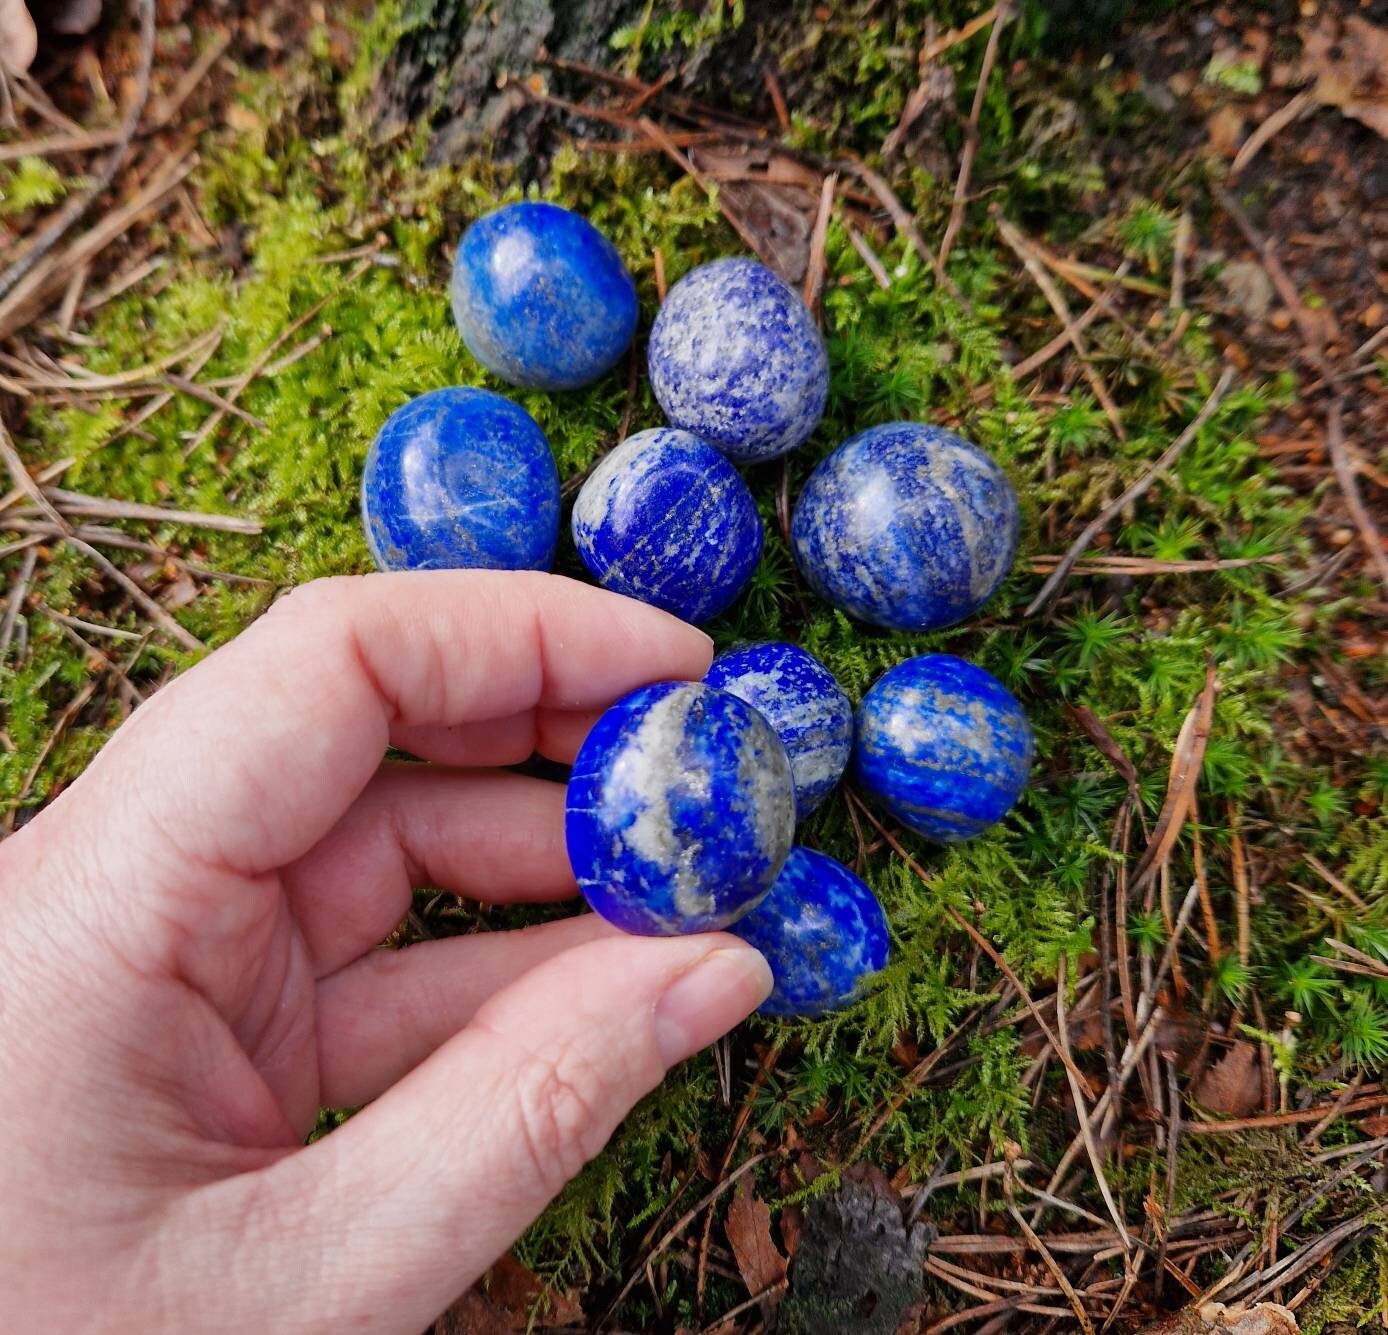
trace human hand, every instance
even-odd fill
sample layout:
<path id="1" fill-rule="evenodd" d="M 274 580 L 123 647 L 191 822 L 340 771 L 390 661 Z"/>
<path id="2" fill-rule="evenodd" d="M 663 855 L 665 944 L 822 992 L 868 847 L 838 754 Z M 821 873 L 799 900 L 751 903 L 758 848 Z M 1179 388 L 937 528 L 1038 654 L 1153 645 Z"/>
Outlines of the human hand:
<path id="1" fill-rule="evenodd" d="M 0 847 L 0 1306 L 3 1331 L 396 1331 L 415 1335 L 504 1250 L 664 1073 L 746 1016 L 771 990 L 762 956 L 728 935 L 651 939 L 617 936 L 592 914 L 529 929 L 372 950 L 407 913 L 412 885 L 436 885 L 495 901 L 549 900 L 574 893 L 562 841 L 562 786 L 486 769 L 541 753 L 570 760 L 598 710 L 622 692 L 653 679 L 702 677 L 711 656 L 706 636 L 651 607 L 555 576 L 438 571 L 308 584 L 140 708 L 72 787 Z M 313 1146 L 302 1147 L 320 1105 L 347 1106 L 373 1103 Z M 382 765 L 388 741 L 434 764 Z"/>
<path id="2" fill-rule="evenodd" d="M 37 34 L 25 0 L 0 0 L 0 63 L 14 73 L 24 73 L 33 62 L 37 49 Z"/>

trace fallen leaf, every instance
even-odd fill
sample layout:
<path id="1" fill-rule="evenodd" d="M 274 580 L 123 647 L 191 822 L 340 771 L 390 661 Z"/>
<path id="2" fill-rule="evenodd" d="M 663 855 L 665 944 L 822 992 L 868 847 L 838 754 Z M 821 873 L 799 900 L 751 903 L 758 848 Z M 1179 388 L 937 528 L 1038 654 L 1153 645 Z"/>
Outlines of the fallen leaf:
<path id="1" fill-rule="evenodd" d="M 581 1307 L 572 1296 L 547 1289 L 542 1279 L 512 1255 L 508 1254 L 498 1260 L 477 1285 L 459 1298 L 436 1322 L 434 1335 L 509 1335 L 513 1332 L 530 1330 L 537 1317 L 544 1326 L 582 1325 L 584 1319 Z"/>
<path id="2" fill-rule="evenodd" d="M 1221 157 L 1232 158 L 1236 153 L 1242 141 L 1245 124 L 1245 117 L 1234 105 L 1225 105 L 1216 110 L 1210 117 L 1207 125 L 1211 150 Z"/>
<path id="3" fill-rule="evenodd" d="M 744 1178 L 738 1185 L 728 1209 L 725 1230 L 740 1274 L 751 1297 L 759 1294 L 786 1279 L 788 1264 L 771 1237 L 771 1218 L 769 1208 L 753 1195 Z"/>
<path id="4" fill-rule="evenodd" d="M 1375 1138 L 1388 1134 L 1388 1115 L 1375 1115 L 1363 1119 L 1358 1125 L 1358 1129 L 1368 1136 Z"/>
<path id="5" fill-rule="evenodd" d="M 1135 896 L 1159 870 L 1179 836 L 1194 797 L 1210 735 L 1218 683 L 1213 662 L 1208 662 L 1202 691 L 1183 722 L 1174 744 L 1166 796 L 1148 845 L 1134 872 L 1128 893 Z"/>
<path id="6" fill-rule="evenodd" d="M 1328 15 L 1315 27 L 1302 31 L 1303 54 L 1307 70 L 1317 78 L 1311 95 L 1320 105 L 1336 107 L 1343 113 L 1367 125 L 1382 137 L 1388 138 L 1388 30 L 1355 15 L 1346 19 L 1342 26 Z"/>
<path id="7" fill-rule="evenodd" d="M 1234 1042 L 1229 1051 L 1203 1075 L 1193 1091 L 1195 1099 L 1210 1111 L 1236 1117 L 1249 1114 L 1259 1106 L 1261 1099 L 1261 1083 L 1256 1044 L 1240 1040 Z"/>

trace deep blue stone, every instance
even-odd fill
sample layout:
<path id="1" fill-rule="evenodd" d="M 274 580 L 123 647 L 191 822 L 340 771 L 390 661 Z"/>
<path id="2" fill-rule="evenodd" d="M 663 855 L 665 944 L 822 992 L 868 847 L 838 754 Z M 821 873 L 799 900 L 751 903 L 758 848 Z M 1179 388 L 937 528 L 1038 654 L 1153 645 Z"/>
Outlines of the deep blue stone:
<path id="1" fill-rule="evenodd" d="M 780 642 L 750 644 L 724 653 L 717 657 L 705 679 L 707 684 L 726 690 L 753 705 L 775 729 L 790 758 L 799 820 L 805 819 L 833 789 L 848 762 L 853 736 L 853 705 L 831 672 L 819 660 L 797 645 Z"/>
<path id="2" fill-rule="evenodd" d="M 750 259 L 730 257 L 695 268 L 671 288 L 655 320 L 649 341 L 648 362 L 652 390 L 671 424 L 701 436 L 737 463 L 758 462 L 787 453 L 809 437 L 823 412 L 828 386 L 828 360 L 822 336 L 799 295 L 767 267 Z"/>
<path id="3" fill-rule="evenodd" d="M 483 366 L 514 385 L 552 390 L 573 389 L 596 380 L 618 363 L 636 331 L 638 304 L 634 282 L 613 245 L 586 218 L 548 203 L 524 202 L 505 206 L 471 224 L 463 235 L 453 269 L 452 296 L 455 319 L 466 345 Z"/>
<path id="4" fill-rule="evenodd" d="M 976 612 L 997 589 L 1011 565 L 1017 545 L 1019 521 L 1017 497 L 1005 474 L 987 454 L 948 430 L 905 421 L 873 427 L 848 440 L 819 464 L 807 481 L 796 504 L 791 535 L 796 561 L 809 583 L 825 600 L 866 621 L 892 629 L 923 631 L 951 625 Z"/>
<path id="5" fill-rule="evenodd" d="M 499 394 L 476 388 L 446 388 L 423 394 L 390 415 L 370 448 L 363 473 L 361 503 L 367 542 L 380 570 L 463 568 L 504 569 L 548 569 L 554 556 L 560 513 L 560 493 L 556 466 L 546 437 L 527 412 Z"/>
<path id="6" fill-rule="evenodd" d="M 656 427 L 628 438 L 601 460 L 581 489 L 572 508 L 572 532 L 581 559 L 604 587 L 650 603 L 693 623 L 706 621 L 726 609 L 742 593 L 760 557 L 764 533 L 754 500 L 738 471 L 709 444 L 686 431 Z"/>
<path id="7" fill-rule="evenodd" d="M 882 908 L 868 886 L 850 870 L 825 854 L 795 845 L 767 897 L 732 928 L 732 932 L 760 950 L 773 971 L 774 989 L 759 1011 L 777 1017 L 813 1017 L 846 1005 L 861 995 L 865 978 L 886 966 L 889 950 L 888 926 Z"/>
<path id="8" fill-rule="evenodd" d="M 578 753 L 567 788 L 566 835 L 569 859 L 584 897 L 596 912 L 625 931 L 643 935 L 672 935 L 725 928 L 748 910 L 767 892 L 784 862 L 793 838 L 794 808 L 789 761 L 772 728 L 755 710 L 734 696 L 699 683 L 662 682 L 643 687 L 622 698 L 601 716 Z"/>
<path id="9" fill-rule="evenodd" d="M 856 778 L 902 823 L 936 842 L 953 843 L 972 838 L 1007 813 L 1026 785 L 1034 753 L 1033 734 L 1023 709 L 1013 695 L 990 673 L 955 656 L 935 654 L 908 659 L 889 670 L 865 695 L 858 713 L 854 766 Z"/>

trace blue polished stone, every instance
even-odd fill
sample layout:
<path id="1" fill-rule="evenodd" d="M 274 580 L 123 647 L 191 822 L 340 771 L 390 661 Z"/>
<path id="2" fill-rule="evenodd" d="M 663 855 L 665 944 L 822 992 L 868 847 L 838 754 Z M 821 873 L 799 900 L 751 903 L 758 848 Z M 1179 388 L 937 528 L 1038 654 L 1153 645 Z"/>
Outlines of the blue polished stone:
<path id="1" fill-rule="evenodd" d="M 903 824 L 938 843 L 956 843 L 973 837 L 1007 813 L 1026 785 L 1034 753 L 1033 734 L 1023 709 L 1013 695 L 990 673 L 955 656 L 934 654 L 908 659 L 889 670 L 866 694 L 858 711 L 854 770 L 857 780 Z"/>
<path id="2" fill-rule="evenodd" d="M 704 682 L 726 690 L 753 705 L 775 729 L 789 755 L 795 787 L 797 819 L 804 820 L 834 788 L 848 763 L 853 737 L 853 705 L 831 672 L 811 654 L 793 643 L 771 642 L 747 645 L 726 652 L 716 658 Z"/>
<path id="3" fill-rule="evenodd" d="M 759 1009 L 762 1014 L 779 1017 L 814 1017 L 847 1005 L 862 994 L 864 981 L 887 964 L 889 939 L 884 912 L 869 887 L 850 870 L 825 854 L 795 845 L 768 896 L 730 930 L 763 953 L 774 975 L 774 990 Z"/>
<path id="4" fill-rule="evenodd" d="M 904 422 L 873 427 L 845 442 L 818 465 L 802 489 L 792 520 L 791 540 L 796 560 L 807 580 L 821 597 L 864 621 L 892 629 L 923 631 L 951 625 L 976 612 L 993 594 L 1011 566 L 1018 539 L 1019 515 L 1016 495 L 1005 474 L 987 454 L 951 432 L 924 424 Z"/>
<path id="5" fill-rule="evenodd" d="M 751 259 L 729 258 L 697 267 L 671 288 L 653 326 L 647 351 L 652 390 L 671 424 L 701 436 L 737 463 L 758 462 L 787 453 L 809 437 L 823 413 L 828 384 L 828 359 L 821 333 L 799 295 L 767 267 Z"/>
<path id="6" fill-rule="evenodd" d="M 598 379 L 618 362 L 631 342 L 639 318 L 636 288 L 617 250 L 589 221 L 565 209 L 547 203 L 525 202 L 506 206 L 473 222 L 462 236 L 452 276 L 452 300 L 456 323 L 469 350 L 486 368 L 514 385 L 552 390 L 577 388 Z"/>
<path id="7" fill-rule="evenodd" d="M 556 466 L 546 437 L 526 411 L 497 393 L 473 388 L 447 388 L 424 393 L 389 416 L 368 452 L 362 482 L 361 505 L 366 537 L 375 563 L 380 570 L 463 568 L 502 569 L 548 569 L 554 556 L 560 513 L 560 493 Z"/>
<path id="8" fill-rule="evenodd" d="M 761 521 L 747 485 L 732 465 L 710 445 L 686 431 L 657 427 L 629 437 L 601 460 L 578 494 L 572 511 L 572 531 L 580 558 L 604 587 L 650 603 L 695 624 L 706 621 L 726 609 L 742 593 L 760 558 L 763 536 Z"/>
<path id="9" fill-rule="evenodd" d="M 698 683 L 664 682 L 643 687 L 625 696 L 603 714 L 581 747 L 568 782 L 566 806 L 566 838 L 570 861 L 582 893 L 596 912 L 625 931 L 643 935 L 671 935 L 725 928 L 750 909 L 769 889 L 791 848 L 795 815 L 789 759 L 771 727 L 754 709 L 732 695 Z"/>

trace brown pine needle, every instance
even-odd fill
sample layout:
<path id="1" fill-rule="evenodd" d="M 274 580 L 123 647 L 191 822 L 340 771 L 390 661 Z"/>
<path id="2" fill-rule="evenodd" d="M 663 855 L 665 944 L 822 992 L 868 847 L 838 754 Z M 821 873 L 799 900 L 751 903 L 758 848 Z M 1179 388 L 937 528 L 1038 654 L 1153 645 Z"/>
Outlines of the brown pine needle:
<path id="1" fill-rule="evenodd" d="M 1015 226 L 999 214 L 997 223 L 1001 237 L 1017 256 L 1061 322 L 1067 339 L 1076 354 L 1082 371 L 1118 438 L 1124 441 L 1127 437 L 1117 407 L 1101 377 L 1090 361 L 1088 350 L 1067 302 L 1040 262 L 1027 240 Z"/>
<path id="2" fill-rule="evenodd" d="M 979 122 L 997 55 L 1002 30 L 1010 16 L 1011 0 L 1000 0 L 994 8 L 993 26 L 982 58 L 978 80 L 965 132 L 965 139 L 950 213 L 938 256 L 938 264 L 941 269 L 945 268 L 954 242 L 962 225 L 972 170 L 979 146 Z"/>

